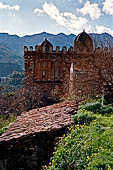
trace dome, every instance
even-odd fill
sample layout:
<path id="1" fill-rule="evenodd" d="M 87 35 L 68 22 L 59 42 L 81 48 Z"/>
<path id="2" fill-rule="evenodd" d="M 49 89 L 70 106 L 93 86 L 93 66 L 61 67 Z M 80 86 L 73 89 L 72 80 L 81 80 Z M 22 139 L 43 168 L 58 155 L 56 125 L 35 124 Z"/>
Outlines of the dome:
<path id="1" fill-rule="evenodd" d="M 51 48 L 53 49 L 53 45 L 45 38 L 46 39 L 42 42 L 40 46 L 42 49 L 45 48 L 45 51 L 50 51 L 50 47 Z"/>
<path id="2" fill-rule="evenodd" d="M 81 33 L 75 38 L 74 43 L 74 51 L 81 52 L 89 52 L 93 51 L 93 41 L 90 35 L 88 34 L 84 31 Z"/>

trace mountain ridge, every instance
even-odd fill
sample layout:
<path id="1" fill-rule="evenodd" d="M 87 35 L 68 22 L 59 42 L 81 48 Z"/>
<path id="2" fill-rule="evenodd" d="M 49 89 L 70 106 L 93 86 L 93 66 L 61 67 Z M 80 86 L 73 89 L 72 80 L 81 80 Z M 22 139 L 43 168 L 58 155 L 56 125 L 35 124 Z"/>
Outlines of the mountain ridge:
<path id="1" fill-rule="evenodd" d="M 17 35 L 11 35 L 7 33 L 0 33 L 0 43 L 4 44 L 16 51 L 19 55 L 23 55 L 23 47 L 24 45 L 29 46 L 33 46 L 38 45 L 46 38 L 53 44 L 54 48 L 58 45 L 62 48 L 64 46 L 66 46 L 68 48 L 73 45 L 73 42 L 76 36 L 77 35 L 71 34 L 67 35 L 63 33 L 53 34 L 45 32 L 41 32 L 43 33 L 39 33 L 30 35 L 26 35 L 21 37 Z M 113 38 L 110 34 L 106 33 L 99 34 L 91 33 L 89 34 L 93 37 L 91 38 L 96 38 L 97 42 L 99 42 L 99 46 L 101 44 L 108 44 L 104 42 L 106 41 L 106 42 L 108 41 L 110 45 L 113 44 Z M 100 42 L 101 40 L 101 43 Z"/>
<path id="2" fill-rule="evenodd" d="M 24 46 L 27 46 L 28 48 L 31 46 L 35 47 L 35 45 L 39 45 L 46 37 L 53 45 L 53 46 L 55 50 L 56 46 L 60 46 L 60 48 L 61 50 L 64 45 L 65 47 L 66 45 L 67 49 L 71 46 L 73 46 L 74 39 L 76 38 L 76 35 L 72 34 L 67 35 L 63 33 L 53 34 L 45 32 L 41 32 L 43 33 L 39 33 L 30 35 L 26 35 L 22 37 L 21 37 L 17 35 L 11 35 L 7 33 L 0 33 L 0 62 L 3 61 L 1 62 L 5 61 L 15 63 L 20 65 L 23 70 L 24 68 L 24 62 L 23 58 L 24 52 Z M 113 47 L 113 38 L 110 34 L 106 33 L 99 34 L 91 33 L 90 34 L 94 41 L 95 39 L 97 47 Z"/>

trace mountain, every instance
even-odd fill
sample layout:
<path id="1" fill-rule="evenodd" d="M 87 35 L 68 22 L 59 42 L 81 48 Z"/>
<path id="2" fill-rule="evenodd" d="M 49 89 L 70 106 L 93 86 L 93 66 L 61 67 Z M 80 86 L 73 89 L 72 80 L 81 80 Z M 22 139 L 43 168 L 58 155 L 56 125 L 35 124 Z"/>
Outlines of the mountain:
<path id="1" fill-rule="evenodd" d="M 11 48 L 6 45 L 5 45 L 1 43 L 0 44 L 0 77 L 5 77 L 12 73 L 14 71 L 22 72 L 23 71 L 22 67 L 23 63 L 23 58 L 21 56 L 17 55 L 17 52 Z"/>
<path id="2" fill-rule="evenodd" d="M 91 35 L 92 39 L 96 42 L 96 46 L 98 47 L 102 47 L 100 48 L 105 47 L 109 47 L 107 48 L 113 47 L 113 37 L 107 33 L 100 34 L 96 34 L 92 33 Z"/>
<path id="3" fill-rule="evenodd" d="M 66 46 L 68 48 L 71 46 L 73 46 L 73 42 L 76 36 L 77 35 L 72 34 L 68 35 L 66 35 L 63 33 L 56 34 L 56 35 L 44 32 L 41 33 L 32 35 L 27 35 L 23 37 L 20 37 L 16 35 L 10 35 L 7 33 L 0 33 L 0 44 L 7 46 L 7 47 L 12 49 L 14 53 L 18 56 L 22 56 L 23 55 L 23 51 L 24 45 L 30 47 L 28 46 L 33 46 L 38 45 L 46 38 L 53 44 L 54 48 L 58 45 L 62 48 L 64 46 Z M 94 40 L 96 40 L 98 46 L 102 46 L 102 43 L 105 46 L 113 45 L 113 37 L 110 35 L 106 33 L 101 34 L 97 34 L 91 33 L 93 34 L 90 34 Z"/>
<path id="4" fill-rule="evenodd" d="M 8 46 L 3 44 L 4 43 L 1 44 L 0 42 L 0 61 L 3 62 L 8 62 L 6 61 L 15 62 L 13 63 L 18 62 L 19 64 L 19 61 L 21 66 L 21 64 L 22 60 L 21 62 L 22 58 L 18 53 L 17 51 L 16 51 L 12 48 Z"/>
<path id="5" fill-rule="evenodd" d="M 23 71 L 21 67 L 18 63 L 7 62 L 3 63 L 5 62 L 0 62 L 0 77 L 7 77 L 10 73 L 11 75 L 14 71 L 21 72 Z"/>
<path id="6" fill-rule="evenodd" d="M 55 49 L 57 45 L 61 47 L 61 49 L 64 45 L 65 46 L 68 48 L 72 45 L 75 38 L 75 35 L 74 34 L 66 35 L 62 33 L 56 34 L 58 35 L 51 34 L 44 32 L 42 33 L 33 35 L 27 36 L 22 37 L 22 41 L 24 42 L 24 45 L 29 46 L 27 47 L 31 46 L 35 47 L 33 46 L 38 45 L 46 38 L 53 44 L 54 48 Z"/>
<path id="7" fill-rule="evenodd" d="M 76 36 L 74 34 L 66 35 L 63 33 L 55 34 L 57 35 L 46 33 L 47 32 L 43 32 L 39 34 L 29 35 L 27 35 L 23 37 L 20 37 L 16 35 L 10 35 L 7 33 L 0 33 L 0 62 L 5 63 L 13 63 L 18 64 L 21 68 L 22 70 L 24 67 L 23 60 L 24 50 L 24 46 L 31 46 L 35 47 L 35 45 L 39 45 L 46 37 L 53 45 L 55 50 L 56 46 L 60 46 L 60 48 L 61 50 L 63 46 L 66 46 L 68 48 L 71 46 L 73 46 L 73 42 Z M 95 34 L 93 33 L 89 35 L 91 35 L 95 43 L 96 40 L 96 46 L 98 47 L 102 47 L 104 46 L 109 47 L 113 46 L 113 37 L 110 35 L 106 33 L 100 34 Z"/>

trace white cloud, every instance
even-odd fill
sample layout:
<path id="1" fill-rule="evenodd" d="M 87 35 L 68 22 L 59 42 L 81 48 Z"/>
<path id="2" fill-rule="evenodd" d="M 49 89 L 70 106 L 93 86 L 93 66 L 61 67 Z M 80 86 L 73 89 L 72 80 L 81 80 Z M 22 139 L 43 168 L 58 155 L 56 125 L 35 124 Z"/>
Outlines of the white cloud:
<path id="1" fill-rule="evenodd" d="M 44 3 L 42 7 L 42 11 L 40 8 L 40 10 L 36 8 L 34 11 L 38 16 L 40 12 L 46 14 L 54 20 L 56 21 L 56 23 L 60 25 L 65 27 L 66 28 L 70 31 L 74 33 L 77 33 L 81 31 L 85 27 L 87 23 L 87 19 L 83 17 L 77 17 L 74 13 L 68 12 L 60 12 L 58 8 L 52 3 Z"/>
<path id="2" fill-rule="evenodd" d="M 34 13 L 38 15 L 36 16 L 41 16 L 43 14 L 43 10 L 42 10 L 38 8 L 36 8 L 35 10 L 34 8 Z"/>
<path id="3" fill-rule="evenodd" d="M 103 26 L 96 25 L 98 26 L 94 27 L 97 28 L 95 30 L 96 32 L 101 34 L 102 33 L 106 33 L 104 32 L 111 34 L 113 37 L 113 30 L 107 27 Z"/>
<path id="4" fill-rule="evenodd" d="M 89 25 L 88 27 L 90 31 L 91 32 L 100 34 L 103 33 L 107 33 L 113 36 L 113 30 L 109 28 L 102 25 L 94 25 L 96 26 Z"/>
<path id="5" fill-rule="evenodd" d="M 63 13 L 60 13 L 58 8 L 53 4 L 52 3 L 50 4 L 45 3 L 43 6 L 43 9 L 45 13 L 53 19 L 59 24 L 63 26 L 65 26 L 66 19 L 65 18 L 63 15 Z"/>
<path id="6" fill-rule="evenodd" d="M 103 11 L 107 14 L 113 15 L 113 0 L 105 0 L 103 4 Z"/>
<path id="7" fill-rule="evenodd" d="M 49 16 L 51 18 L 56 21 L 56 23 L 67 28 L 68 31 L 77 35 L 79 33 L 84 29 L 87 31 L 85 32 L 91 32 L 98 33 L 102 34 L 100 33 L 106 33 L 104 32 L 111 34 L 113 37 L 113 30 L 107 27 L 101 25 L 97 25 L 93 26 L 89 24 L 88 25 L 88 20 L 84 17 L 77 17 L 74 13 L 68 12 L 60 12 L 58 8 L 52 3 L 44 3 L 42 7 L 42 9 L 36 8 L 33 12 L 39 16 L 43 14 L 45 14 Z M 95 6 L 91 6 L 91 8 L 87 8 L 94 12 L 96 13 L 94 14 L 97 15 L 98 11 L 97 9 L 96 11 L 96 7 L 94 11 L 91 9 Z M 93 14 L 90 13 L 91 17 L 93 17 L 94 18 Z M 101 13 L 101 11 L 99 14 L 100 17 Z M 90 5 L 94 5 L 95 3 L 94 4 L 90 4 Z M 99 6 L 96 3 L 97 7 Z M 88 1 L 87 1 L 87 2 L 91 3 Z M 97 18 L 99 17 L 95 16 Z M 85 13 L 84 14 L 85 16 Z"/>
<path id="8" fill-rule="evenodd" d="M 3 9 L 6 10 L 4 9 L 8 10 L 12 10 L 19 11 L 20 10 L 20 6 L 18 5 L 11 6 L 6 4 L 3 4 L 1 1 L 0 3 L 0 9 L 3 10 Z"/>
<path id="9" fill-rule="evenodd" d="M 97 3 L 92 3 L 91 5 L 90 1 L 87 1 L 83 8 L 79 9 L 76 10 L 81 13 L 82 13 L 83 17 L 84 16 L 88 14 L 91 18 L 93 20 L 97 19 L 102 15 L 101 12 L 100 8 L 99 8 Z"/>

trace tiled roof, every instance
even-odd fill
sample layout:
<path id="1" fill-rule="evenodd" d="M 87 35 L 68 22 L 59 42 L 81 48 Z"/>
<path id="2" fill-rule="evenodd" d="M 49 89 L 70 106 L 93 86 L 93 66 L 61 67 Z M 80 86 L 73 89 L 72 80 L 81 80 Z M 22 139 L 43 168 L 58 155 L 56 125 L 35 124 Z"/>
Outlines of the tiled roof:
<path id="1" fill-rule="evenodd" d="M 66 126 L 72 124 L 71 116 L 72 114 L 76 109 L 76 102 L 67 102 L 63 103 L 60 103 L 49 106 L 44 107 L 39 109 L 34 109 L 28 112 L 23 112 L 9 128 L 0 138 L 0 142 L 7 141 L 11 141 L 9 140 L 20 138 L 24 136 L 31 135 L 42 132 L 47 131 L 56 130 Z"/>

